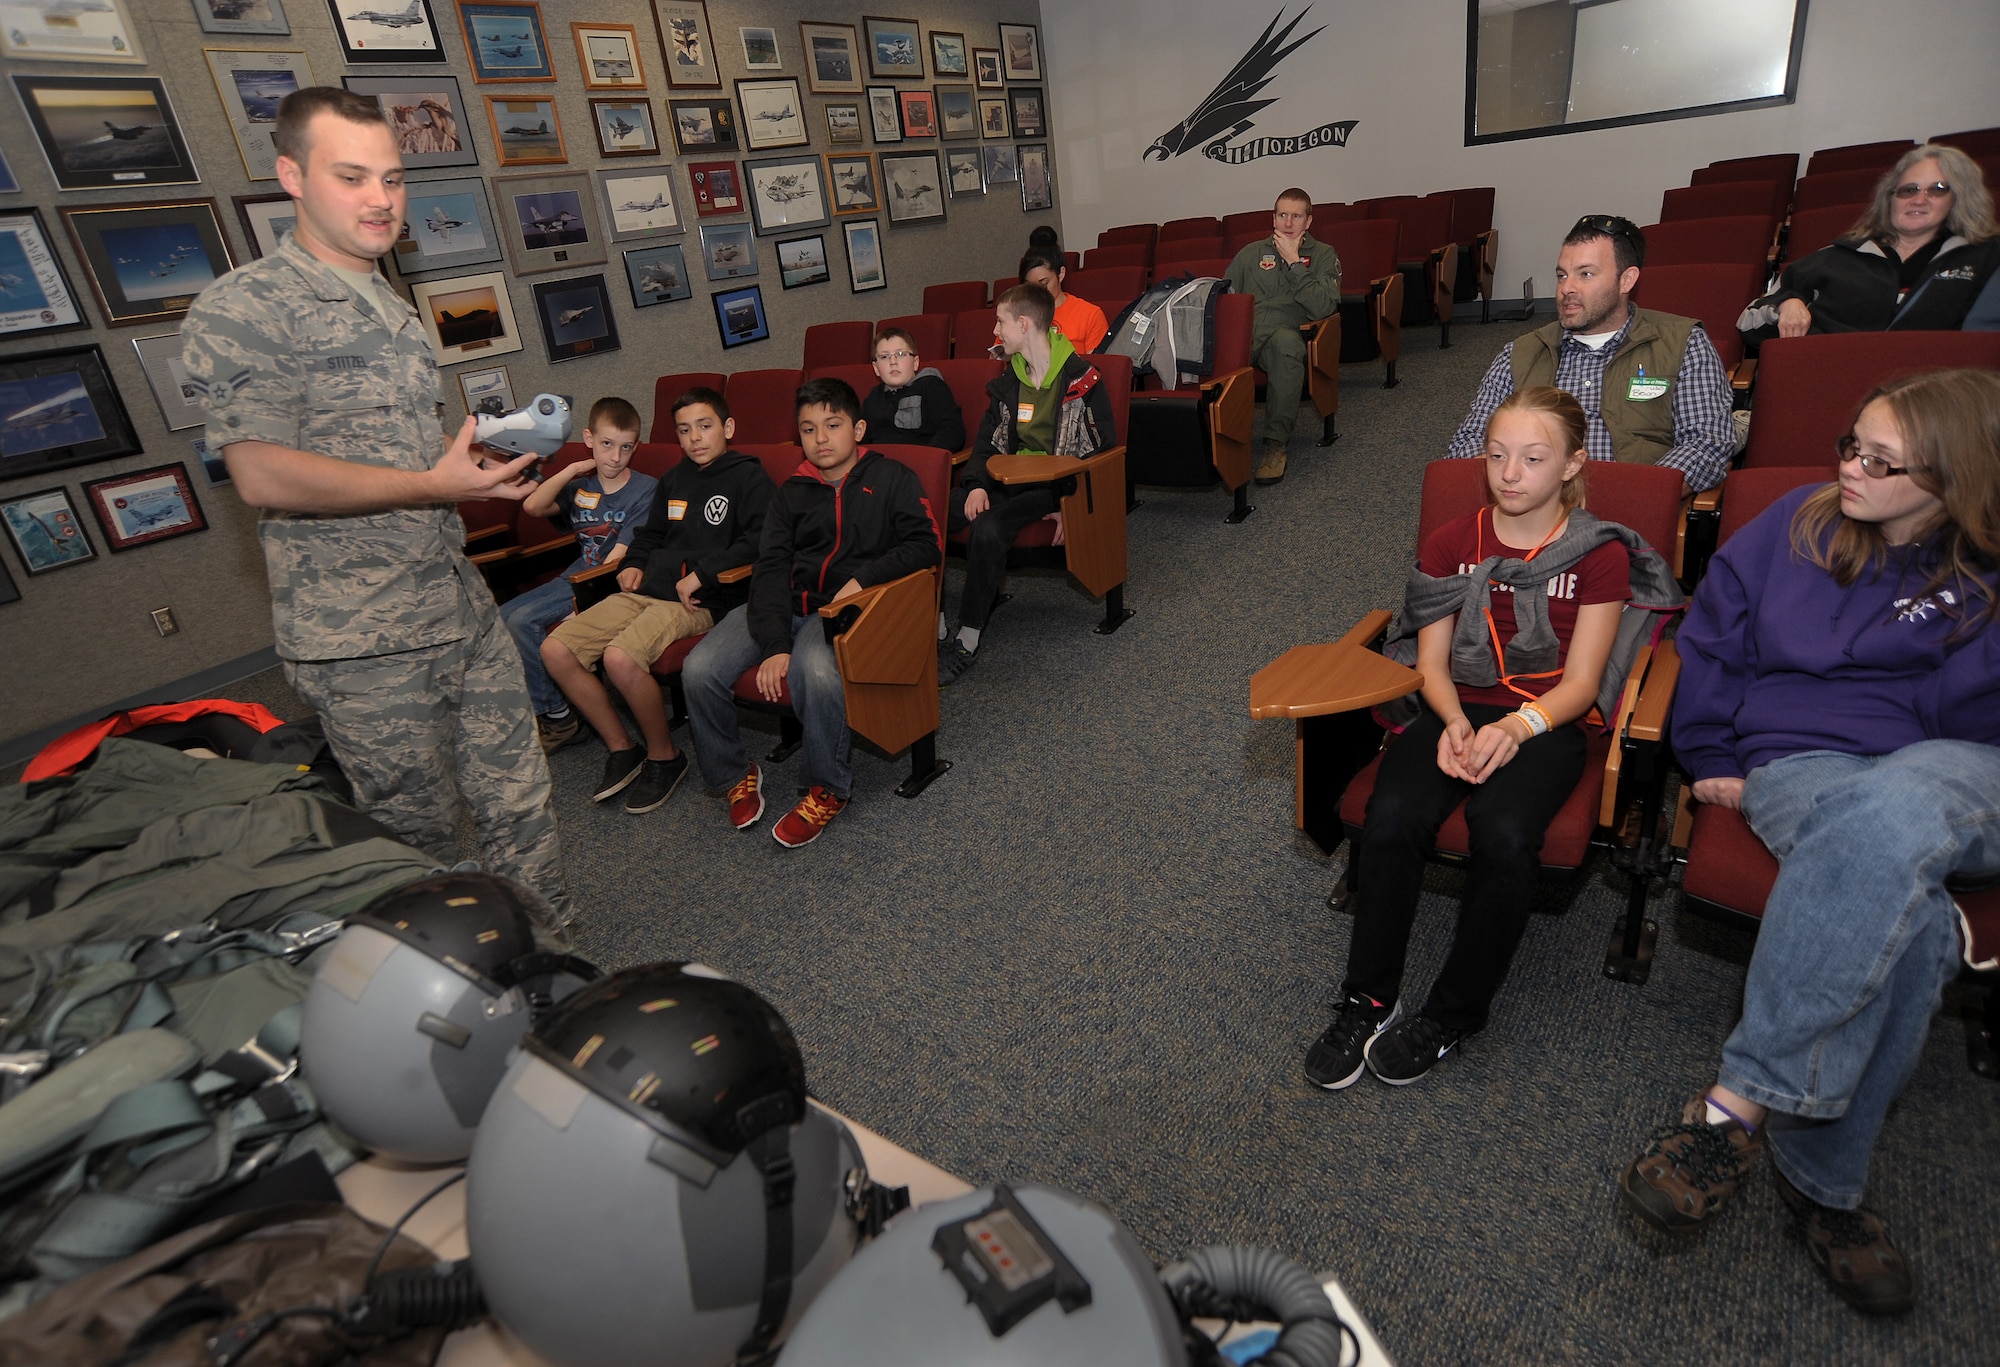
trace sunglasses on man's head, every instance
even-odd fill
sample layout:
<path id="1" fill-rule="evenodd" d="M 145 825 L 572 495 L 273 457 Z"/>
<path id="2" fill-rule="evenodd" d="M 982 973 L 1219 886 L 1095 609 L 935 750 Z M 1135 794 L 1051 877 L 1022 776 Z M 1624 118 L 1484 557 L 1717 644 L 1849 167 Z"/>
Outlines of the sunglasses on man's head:
<path id="1" fill-rule="evenodd" d="M 1909 200 L 1921 195 L 1933 198 L 1941 198 L 1952 194 L 1951 186 L 1942 180 L 1928 184 L 1906 183 L 1896 186 L 1893 192 L 1894 197 L 1900 200 Z"/>

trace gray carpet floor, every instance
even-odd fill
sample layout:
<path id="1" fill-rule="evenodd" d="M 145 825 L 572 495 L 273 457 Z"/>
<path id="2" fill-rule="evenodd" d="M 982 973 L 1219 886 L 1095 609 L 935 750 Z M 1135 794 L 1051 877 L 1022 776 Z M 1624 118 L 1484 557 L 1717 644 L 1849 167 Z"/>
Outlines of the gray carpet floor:
<path id="1" fill-rule="evenodd" d="M 802 1041 L 816 1095 L 966 1179 L 1054 1182 L 1106 1203 L 1160 1260 L 1215 1241 L 1264 1242 L 1336 1274 L 1399 1362 L 1605 1361 L 1991 1363 L 1999 1356 L 2000 1089 L 1966 1069 L 1957 991 L 1877 1150 L 1871 1194 L 1920 1272 L 1922 1301 L 1906 1318 L 1872 1322 L 1838 1303 L 1783 1226 L 1779 1202 L 1761 1172 L 1716 1228 L 1686 1245 L 1653 1234 L 1621 1210 L 1616 1175 L 1711 1071 L 1736 1013 L 1752 935 L 1681 911 L 1672 890 L 1655 891 L 1661 938 L 1649 985 L 1608 982 L 1600 960 L 1626 884 L 1599 860 L 1567 907 L 1555 888 L 1529 931 L 1489 1028 L 1418 1086 L 1321 1093 L 1301 1078 L 1302 1054 L 1325 1022 L 1351 930 L 1323 901 L 1344 867 L 1293 831 L 1290 728 L 1247 717 L 1248 676 L 1293 643 L 1334 638 L 1370 607 L 1395 605 L 1412 548 L 1420 467 L 1441 452 L 1488 360 L 1519 325 L 1460 325 L 1450 351 L 1413 327 L 1398 390 L 1382 390 L 1380 363 L 1346 368 L 1339 444 L 1315 449 L 1302 422 L 1287 480 L 1255 493 L 1256 515 L 1229 527 L 1222 491 L 1147 490 L 1131 522 L 1130 623 L 1109 638 L 1091 634 L 1096 607 L 1057 574 L 1014 574 L 973 673 L 945 695 L 940 750 L 956 767 L 914 802 L 893 795 L 903 763 L 861 753 L 856 800 L 816 845 L 796 853 L 727 827 L 722 802 L 688 782 L 667 806 L 642 818 L 588 800 L 603 758 L 595 742 L 562 751 L 553 764 L 571 886 L 581 909 L 579 951 L 608 966 L 698 957 L 752 983 L 780 1008 Z M 1457 875 L 1439 869 L 1425 892 L 1405 992 L 1421 996 L 1449 943 Z M 299 711 L 274 672 L 229 692 Z M 779 794 L 797 785 L 797 760 L 768 771 Z"/>

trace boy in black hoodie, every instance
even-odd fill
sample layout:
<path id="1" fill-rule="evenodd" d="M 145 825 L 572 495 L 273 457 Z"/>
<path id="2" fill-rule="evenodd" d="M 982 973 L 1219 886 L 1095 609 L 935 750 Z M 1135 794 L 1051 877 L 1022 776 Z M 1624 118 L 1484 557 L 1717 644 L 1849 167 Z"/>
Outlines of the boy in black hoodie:
<path id="1" fill-rule="evenodd" d="M 732 825 L 748 830 L 763 816 L 762 773 L 741 742 L 733 687 L 742 672 L 756 666 L 758 691 L 770 702 L 789 696 L 802 728 L 808 794 L 773 829 L 774 838 L 789 849 L 811 842 L 845 806 L 851 794 L 852 774 L 844 693 L 834 651 L 816 614 L 825 605 L 941 562 L 941 530 L 914 471 L 861 445 L 867 430 L 854 389 L 836 378 L 801 385 L 795 400 L 804 461 L 772 496 L 746 607 L 730 612 L 690 654 L 681 675 L 702 776 L 712 790 L 727 790 Z"/>
<path id="2" fill-rule="evenodd" d="M 878 333 L 873 340 L 873 368 L 880 382 L 863 401 L 861 419 L 880 441 L 933 446 L 955 452 L 966 447 L 966 428 L 959 405 L 949 385 L 936 368 L 925 368 L 909 332 L 893 326 Z"/>
<path id="3" fill-rule="evenodd" d="M 650 668 L 673 642 L 708 631 L 715 620 L 746 600 L 745 584 L 721 582 L 722 572 L 753 561 L 773 487 L 758 460 L 727 448 L 735 428 L 722 394 L 697 386 L 676 400 L 672 414 L 685 458 L 660 479 L 648 519 L 635 534 L 616 579 L 621 592 L 562 622 L 542 643 L 542 659 L 550 675 L 611 751 L 594 800 L 601 801 L 630 787 L 625 810 L 642 814 L 663 805 L 686 772 L 688 761 L 673 745 L 663 696 Z M 606 687 L 592 670 L 599 661 L 638 721 L 646 745 L 633 746 Z"/>

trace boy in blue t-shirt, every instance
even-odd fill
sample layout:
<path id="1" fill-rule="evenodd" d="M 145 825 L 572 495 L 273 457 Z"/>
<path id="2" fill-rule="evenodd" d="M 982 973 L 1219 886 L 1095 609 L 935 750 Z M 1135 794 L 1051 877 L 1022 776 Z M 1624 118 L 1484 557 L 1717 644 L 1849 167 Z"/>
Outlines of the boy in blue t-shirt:
<path id="1" fill-rule="evenodd" d="M 583 439 L 590 449 L 590 462 L 575 462 L 548 476 L 523 502 L 523 511 L 576 533 L 581 554 L 561 575 L 502 604 L 501 615 L 522 657 L 527 687 L 545 752 L 551 753 L 581 736 L 583 729 L 562 690 L 549 678 L 540 649 L 548 631 L 574 613 L 574 595 L 567 576 L 621 559 L 650 511 L 657 483 L 653 477 L 632 471 L 629 465 L 639 440 L 640 418 L 634 406 L 620 397 L 604 397 L 592 406 Z"/>

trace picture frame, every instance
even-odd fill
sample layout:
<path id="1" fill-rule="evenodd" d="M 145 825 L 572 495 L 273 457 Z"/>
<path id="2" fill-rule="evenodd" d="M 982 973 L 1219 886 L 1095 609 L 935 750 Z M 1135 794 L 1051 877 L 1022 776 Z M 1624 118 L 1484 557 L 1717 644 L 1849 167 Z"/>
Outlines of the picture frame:
<path id="1" fill-rule="evenodd" d="M 1038 138 L 1046 136 L 1044 113 L 1043 91 L 1038 87 L 1010 87 L 1007 96 L 1015 138 Z"/>
<path id="2" fill-rule="evenodd" d="M 1000 48 L 973 48 L 971 52 L 972 74 L 976 88 L 983 90 L 1001 90 L 1005 85 L 1002 63 L 1002 54 Z"/>
<path id="3" fill-rule="evenodd" d="M 153 76 L 103 76 L 49 75 L 15 72 L 10 77 L 58 188 L 65 191 L 199 183 L 200 177 L 163 81 Z"/>
<path id="4" fill-rule="evenodd" d="M 779 240 L 775 246 L 782 289 L 788 290 L 830 281 L 824 235 L 816 234 Z"/>
<path id="5" fill-rule="evenodd" d="M 587 173 L 575 172 L 497 177 L 492 181 L 496 215 L 514 274 L 527 275 L 602 263 L 607 259 L 604 232 Z"/>
<path id="6" fill-rule="evenodd" d="M 203 434 L 189 439 L 189 446 L 204 472 L 210 487 L 232 483 L 226 461 L 219 449 L 213 449 Z"/>
<path id="7" fill-rule="evenodd" d="M 19 352 L 0 357 L 0 480 L 132 455 L 142 448 L 99 344 L 89 343 L 34 352 Z"/>
<path id="8" fill-rule="evenodd" d="M 447 59 L 429 0 L 327 0 L 346 65 L 442 63 Z"/>
<path id="9" fill-rule="evenodd" d="M 388 256 L 400 277 L 407 279 L 501 260 L 504 248 L 484 177 L 472 176 L 409 183 L 404 227 Z"/>
<path id="10" fill-rule="evenodd" d="M 752 285 L 737 289 L 719 292 L 711 296 L 722 347 L 726 350 L 761 340 L 768 340 L 771 335 L 760 286 Z"/>
<path id="11" fill-rule="evenodd" d="M 865 92 L 872 133 L 877 144 L 897 144 L 903 140 L 900 108 L 897 88 L 888 86 L 869 86 Z"/>
<path id="12" fill-rule="evenodd" d="M 592 123 L 600 154 L 605 157 L 658 156 L 661 150 L 649 99 L 643 95 L 611 97 L 590 97 L 587 102 L 591 109 Z"/>
<path id="13" fill-rule="evenodd" d="M 627 169 L 601 169 L 594 172 L 605 212 L 610 243 L 682 235 L 687 230 L 679 208 L 675 177 L 669 165 Z"/>
<path id="14" fill-rule="evenodd" d="M 63 220 L 109 327 L 120 327 L 183 317 L 196 295 L 236 265 L 212 197 L 168 202 L 106 204 L 62 208 Z"/>
<path id="15" fill-rule="evenodd" d="M 931 49 L 932 75 L 936 77 L 956 76 L 965 77 L 970 75 L 967 44 L 963 33 L 933 30 L 929 34 Z"/>
<path id="16" fill-rule="evenodd" d="M 636 27 L 629 24 L 572 21 L 570 27 L 586 90 L 643 90 L 646 86 L 645 69 Z"/>
<path id="17" fill-rule="evenodd" d="M 1023 212 L 1029 212 L 1051 209 L 1053 205 L 1053 184 L 1047 144 L 1023 144 L 1016 147 L 1018 169 L 1023 201 Z"/>
<path id="18" fill-rule="evenodd" d="M 982 196 L 986 193 L 980 149 L 976 147 L 946 149 L 944 154 L 946 180 L 950 195 L 954 199 L 964 196 Z"/>
<path id="19" fill-rule="evenodd" d="M 856 102 L 830 102 L 825 107 L 829 142 L 836 145 L 865 143 L 865 138 L 861 123 L 860 105 Z"/>
<path id="20" fill-rule="evenodd" d="M 927 89 L 897 91 L 902 137 L 909 139 L 938 137 L 937 115 L 934 95 Z"/>
<path id="21" fill-rule="evenodd" d="M 110 552 L 116 553 L 206 530 L 208 526 L 185 465 L 177 461 L 164 465 L 82 483 L 81 490 L 95 516 Z"/>
<path id="22" fill-rule="evenodd" d="M 981 146 L 983 178 L 989 189 L 994 185 L 1019 182 L 1018 165 L 1015 148 L 1010 144 L 993 144 Z"/>
<path id="23" fill-rule="evenodd" d="M 567 162 L 566 144 L 553 94 L 542 96 L 505 96 L 487 95 L 483 97 L 499 165 L 503 167 L 529 165 L 553 165 Z"/>
<path id="24" fill-rule="evenodd" d="M 945 197 L 939 154 L 936 150 L 879 154 L 885 210 L 890 224 L 896 226 L 943 219 Z"/>
<path id="25" fill-rule="evenodd" d="M 467 416 L 501 416 L 513 410 L 516 405 L 508 367 L 504 363 L 460 372 L 457 377 Z"/>
<path id="26" fill-rule="evenodd" d="M 456 0 L 474 83 L 553 82 L 556 78 L 539 4 L 534 0 Z"/>
<path id="27" fill-rule="evenodd" d="M 842 223 L 843 233 L 848 262 L 851 293 L 862 293 L 887 288 L 888 283 L 882 245 L 880 219 L 848 219 Z"/>
<path id="28" fill-rule="evenodd" d="M 315 85 L 305 52 L 255 49 L 204 48 L 204 54 L 250 181 L 275 179 L 277 152 L 272 140 L 279 102 L 292 91 Z"/>
<path id="29" fill-rule="evenodd" d="M 296 208 L 293 200 L 286 193 L 234 196 L 233 202 L 253 259 L 260 259 L 275 252 L 280 245 L 284 234 L 292 230 L 296 222 Z"/>
<path id="30" fill-rule="evenodd" d="M 621 350 L 622 346 L 604 274 L 535 282 L 532 288 L 550 364 Z"/>
<path id="31" fill-rule="evenodd" d="M 708 279 L 712 281 L 753 277 L 759 274 L 755 241 L 750 223 L 723 224 L 706 224 L 701 226 L 700 233 L 703 259 Z"/>
<path id="32" fill-rule="evenodd" d="M 736 83 L 737 103 L 741 110 L 744 145 L 749 151 L 808 145 L 810 139 L 803 113 L 803 103 L 796 77 L 765 80 L 738 79 Z"/>
<path id="33" fill-rule="evenodd" d="M 983 97 L 976 100 L 981 137 L 1004 139 L 1011 137 L 1008 103 L 1004 97 Z"/>
<path id="34" fill-rule="evenodd" d="M 800 21 L 799 25 L 808 87 L 814 94 L 856 94 L 862 90 L 862 72 L 857 31 L 853 24 Z"/>
<path id="35" fill-rule="evenodd" d="M 746 69 L 753 71 L 782 71 L 782 61 L 778 48 L 776 30 L 768 27 L 739 27 L 739 37 L 742 47 Z"/>
<path id="36" fill-rule="evenodd" d="M 4 5 L 4 16 L 0 16 L 0 59 L 103 64 L 143 65 L 147 61 L 136 39 L 127 0 L 91 0 L 90 5 L 15 2 Z"/>
<path id="37" fill-rule="evenodd" d="M 706 7 L 702 0 L 653 0 L 652 6 L 658 35 L 664 58 L 668 85 L 675 89 L 721 88 L 723 84 L 717 64 Z"/>
<path id="38" fill-rule="evenodd" d="M 953 83 L 933 86 L 940 137 L 946 140 L 979 139 L 982 127 L 975 109 L 973 89 L 969 83 Z"/>
<path id="39" fill-rule="evenodd" d="M 856 154 L 826 154 L 825 160 L 832 212 L 837 216 L 880 212 L 881 202 L 880 183 L 871 154 L 863 152 Z"/>
<path id="40" fill-rule="evenodd" d="M 407 171 L 478 165 L 479 157 L 457 76 L 441 72 L 423 76 L 345 76 L 342 82 L 348 90 L 376 98 L 396 138 Z"/>
<path id="41" fill-rule="evenodd" d="M 50 237 L 39 207 L 28 206 L 0 211 L 0 338 L 87 328 L 91 324 Z"/>
<path id="42" fill-rule="evenodd" d="M 203 33 L 222 35 L 290 36 L 291 29 L 281 0 L 192 0 L 198 23 Z M 224 9 L 230 12 L 227 18 L 223 14 Z"/>
<path id="43" fill-rule="evenodd" d="M 623 253 L 626 274 L 634 308 L 643 308 L 669 302 L 683 301 L 692 298 L 692 284 L 685 259 L 684 244 L 676 242 L 633 249 Z"/>
<path id="44" fill-rule="evenodd" d="M 916 20 L 863 15 L 862 19 L 864 39 L 868 56 L 870 76 L 877 79 L 890 78 L 923 79 L 926 74 L 921 34 Z"/>
<path id="45" fill-rule="evenodd" d="M 831 219 L 820 157 L 809 152 L 790 156 L 744 161 L 743 170 L 753 219 L 759 236 L 828 225 Z"/>
<path id="46" fill-rule="evenodd" d="M 182 361 L 183 340 L 177 331 L 133 339 L 131 344 L 169 431 L 178 431 L 202 425 L 206 419 L 199 392 L 193 385 Z"/>
<path id="47" fill-rule="evenodd" d="M 695 198 L 697 218 L 738 214 L 744 209 L 741 173 L 735 161 L 717 161 L 689 162 L 688 170 Z"/>
<path id="48" fill-rule="evenodd" d="M 59 486 L 10 497 L 0 504 L 0 523 L 4 526 L 27 573 L 30 577 L 94 560 L 97 556 L 65 488 Z"/>
<path id="49" fill-rule="evenodd" d="M 725 96 L 719 99 L 669 100 L 668 104 L 677 150 L 684 156 L 736 150 L 738 146 L 738 128 L 733 101 Z"/>
<path id="50" fill-rule="evenodd" d="M 502 270 L 412 284 L 412 298 L 440 366 L 516 352 L 523 347 L 508 287 L 508 276 Z"/>
<path id="51" fill-rule="evenodd" d="M 1043 78 L 1038 29 L 1033 25 L 1000 23 L 998 27 L 1004 79 L 1009 82 L 1018 81 L 1040 82 Z"/>

